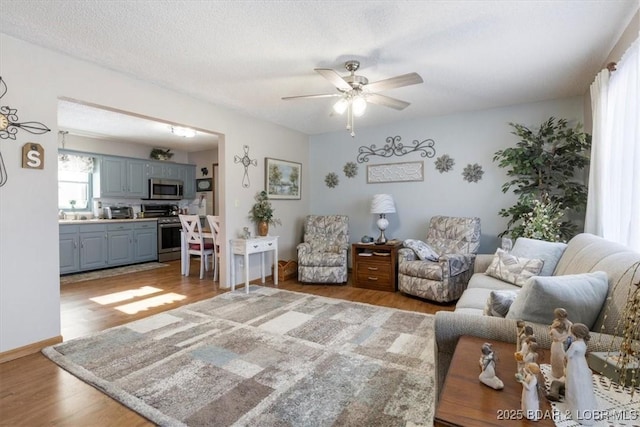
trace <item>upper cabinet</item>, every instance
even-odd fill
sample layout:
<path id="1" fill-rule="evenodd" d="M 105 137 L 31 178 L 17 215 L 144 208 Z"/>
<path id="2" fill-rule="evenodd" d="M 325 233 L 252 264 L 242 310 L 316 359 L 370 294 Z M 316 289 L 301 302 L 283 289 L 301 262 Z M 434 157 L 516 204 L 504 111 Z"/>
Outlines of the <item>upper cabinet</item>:
<path id="1" fill-rule="evenodd" d="M 94 197 L 144 198 L 148 196 L 148 190 L 146 174 L 146 163 L 144 160 L 119 157 L 101 156 L 96 167 L 96 175 L 94 175 Z"/>
<path id="2" fill-rule="evenodd" d="M 154 161 L 114 156 L 101 155 L 97 157 L 95 169 L 93 195 L 97 198 L 111 197 L 144 199 L 149 197 L 149 190 L 148 186 L 149 178 L 160 178 L 180 180 L 184 182 L 183 190 L 185 199 L 192 199 L 196 197 L 195 180 L 195 165 Z"/>

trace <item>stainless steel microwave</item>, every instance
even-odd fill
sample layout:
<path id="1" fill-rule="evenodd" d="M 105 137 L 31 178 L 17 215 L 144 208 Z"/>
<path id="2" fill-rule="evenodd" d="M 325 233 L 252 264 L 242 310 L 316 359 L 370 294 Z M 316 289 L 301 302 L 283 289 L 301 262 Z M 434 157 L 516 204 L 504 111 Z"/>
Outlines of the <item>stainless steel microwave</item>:
<path id="1" fill-rule="evenodd" d="M 182 180 L 178 180 L 151 178 L 149 181 L 149 199 L 154 200 L 181 200 L 183 197 L 183 192 L 184 184 Z"/>

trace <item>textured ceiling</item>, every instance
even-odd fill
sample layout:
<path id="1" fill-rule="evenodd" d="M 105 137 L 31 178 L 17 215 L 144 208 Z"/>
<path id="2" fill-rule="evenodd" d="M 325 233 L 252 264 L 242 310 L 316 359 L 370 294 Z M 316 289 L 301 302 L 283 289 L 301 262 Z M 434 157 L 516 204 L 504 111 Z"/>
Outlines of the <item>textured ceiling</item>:
<path id="1" fill-rule="evenodd" d="M 309 134 L 316 134 L 344 129 L 347 119 L 330 113 L 334 99 L 282 100 L 284 96 L 335 92 L 335 88 L 312 69 L 320 67 L 333 68 L 345 76 L 344 61 L 355 58 L 361 62 L 359 73 L 371 82 L 415 71 L 425 80 L 423 84 L 390 90 L 382 93 L 412 103 L 403 112 L 371 104 L 364 117 L 356 119 L 356 129 L 425 116 L 482 109 L 584 94 L 612 47 L 638 8 L 638 0 L 472 1 L 158 1 L 58 0 L 54 1 L 0 0 L 0 32 L 123 72 L 156 84 Z"/>

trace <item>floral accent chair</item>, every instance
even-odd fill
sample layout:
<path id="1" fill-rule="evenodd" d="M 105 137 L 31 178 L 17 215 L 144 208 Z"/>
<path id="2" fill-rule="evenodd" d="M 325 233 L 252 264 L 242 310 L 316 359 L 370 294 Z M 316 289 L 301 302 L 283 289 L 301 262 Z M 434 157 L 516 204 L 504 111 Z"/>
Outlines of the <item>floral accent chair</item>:
<path id="1" fill-rule="evenodd" d="M 347 283 L 347 253 L 349 244 L 348 223 L 348 216 L 340 215 L 329 215 L 325 216 L 313 215 L 308 215 L 305 220 L 303 242 L 297 246 L 298 256 L 298 281 L 309 283 Z"/>
<path id="2" fill-rule="evenodd" d="M 458 299 L 466 288 L 473 271 L 473 265 L 479 248 L 481 230 L 480 219 L 476 217 L 472 218 L 439 216 L 433 216 L 430 221 L 425 242 L 438 256 L 436 260 L 420 259 L 419 254 L 409 247 L 404 247 L 399 250 L 398 277 L 398 286 L 400 291 L 429 300 L 440 302 L 450 302 Z"/>

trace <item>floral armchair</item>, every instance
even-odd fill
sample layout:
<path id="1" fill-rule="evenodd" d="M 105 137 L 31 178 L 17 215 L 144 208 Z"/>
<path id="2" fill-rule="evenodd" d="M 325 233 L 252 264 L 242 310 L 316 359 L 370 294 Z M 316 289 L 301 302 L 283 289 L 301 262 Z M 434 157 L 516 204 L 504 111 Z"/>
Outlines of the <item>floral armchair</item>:
<path id="1" fill-rule="evenodd" d="M 416 296 L 438 302 L 448 302 L 457 300 L 465 289 L 473 272 L 473 266 L 480 243 L 481 226 L 479 218 L 469 218 L 438 216 L 433 216 L 430 221 L 425 242 L 412 241 L 422 243 L 426 251 L 416 250 L 415 246 L 405 241 L 404 246 L 408 245 L 415 248 L 404 247 L 399 250 L 398 277 L 398 286 L 400 291 Z"/>
<path id="2" fill-rule="evenodd" d="M 347 283 L 347 253 L 349 244 L 348 223 L 348 217 L 343 215 L 330 215 L 324 216 L 310 215 L 305 218 L 303 242 L 297 246 L 298 256 L 298 281 L 309 283 Z"/>

